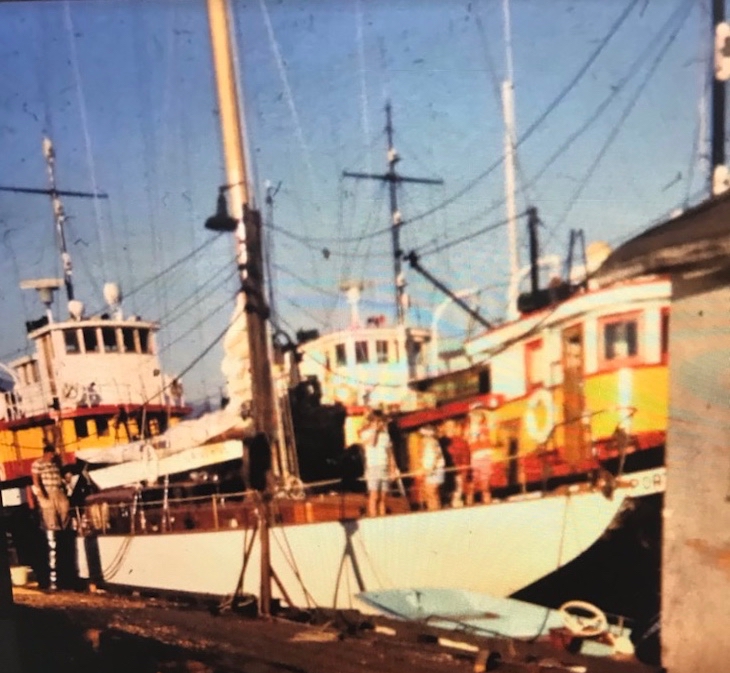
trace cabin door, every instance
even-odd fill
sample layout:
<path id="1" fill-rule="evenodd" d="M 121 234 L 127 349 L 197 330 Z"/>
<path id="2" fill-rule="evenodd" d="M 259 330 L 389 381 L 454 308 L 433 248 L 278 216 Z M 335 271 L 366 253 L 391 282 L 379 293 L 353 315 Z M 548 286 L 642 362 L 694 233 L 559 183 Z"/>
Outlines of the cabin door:
<path id="1" fill-rule="evenodd" d="M 578 324 L 564 330 L 562 336 L 563 368 L 564 376 L 563 389 L 564 457 L 569 463 L 574 464 L 586 458 L 589 452 L 590 439 L 587 435 L 583 419 L 585 408 L 584 381 L 584 342 L 582 325 Z"/>

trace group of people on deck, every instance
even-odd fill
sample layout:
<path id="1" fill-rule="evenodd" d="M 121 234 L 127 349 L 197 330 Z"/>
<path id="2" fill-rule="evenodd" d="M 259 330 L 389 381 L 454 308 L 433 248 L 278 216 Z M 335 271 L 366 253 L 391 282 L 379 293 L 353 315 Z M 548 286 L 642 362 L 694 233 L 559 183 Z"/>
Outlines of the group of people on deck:
<path id="1" fill-rule="evenodd" d="M 388 420 L 383 414 L 376 412 L 369 417 L 360 432 L 368 497 L 367 516 L 385 515 L 385 496 L 392 482 L 397 481 L 403 490 L 406 481 L 411 507 L 416 510 L 435 510 L 445 506 L 459 507 L 477 502 L 487 503 L 491 501 L 492 449 L 488 411 L 476 405 L 465 418 L 446 420 L 437 425 L 425 425 L 407 436 L 407 466 L 403 474 L 398 471 Z"/>

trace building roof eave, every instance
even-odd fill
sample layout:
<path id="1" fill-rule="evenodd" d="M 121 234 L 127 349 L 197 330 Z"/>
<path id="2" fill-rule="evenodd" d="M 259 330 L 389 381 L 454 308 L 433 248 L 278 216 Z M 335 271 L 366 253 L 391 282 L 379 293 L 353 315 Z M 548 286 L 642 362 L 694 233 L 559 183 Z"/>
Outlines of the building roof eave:
<path id="1" fill-rule="evenodd" d="M 596 273 L 595 278 L 601 286 L 643 275 L 662 273 L 682 273 L 700 268 L 715 268 L 730 259 L 730 192 L 704 202 L 667 221 L 654 226 L 628 241 L 613 251 Z"/>

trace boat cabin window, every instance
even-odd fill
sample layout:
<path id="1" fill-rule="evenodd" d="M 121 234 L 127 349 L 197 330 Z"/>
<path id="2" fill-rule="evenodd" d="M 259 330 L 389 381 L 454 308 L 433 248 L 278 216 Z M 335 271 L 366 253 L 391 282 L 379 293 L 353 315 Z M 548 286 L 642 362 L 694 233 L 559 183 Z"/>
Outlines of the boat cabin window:
<path id="1" fill-rule="evenodd" d="M 94 352 L 98 352 L 99 348 L 98 337 L 96 328 L 92 327 L 82 328 L 84 346 L 86 353 Z"/>
<path id="2" fill-rule="evenodd" d="M 87 420 L 86 418 L 74 418 L 74 426 L 77 439 L 78 438 L 85 438 L 89 436 L 89 432 Z"/>
<path id="3" fill-rule="evenodd" d="M 128 353 L 136 351 L 134 334 L 134 330 L 130 328 L 122 328 L 122 338 L 123 350 Z"/>
<path id="4" fill-rule="evenodd" d="M 669 353 L 669 308 L 664 308 L 661 313 L 661 356 L 662 362 L 667 362 Z"/>
<path id="5" fill-rule="evenodd" d="M 149 334 L 149 329 L 140 329 L 139 331 L 140 353 L 151 353 Z"/>
<path id="6" fill-rule="evenodd" d="M 389 342 L 385 340 L 376 340 L 376 353 L 377 363 L 389 363 Z"/>
<path id="7" fill-rule="evenodd" d="M 369 362 L 368 343 L 367 341 L 356 341 L 355 344 L 355 348 L 356 364 L 366 364 Z"/>
<path id="8" fill-rule="evenodd" d="M 100 437 L 109 436 L 109 422 L 107 418 L 103 417 L 97 417 L 95 421 L 96 425 L 96 436 Z"/>
<path id="9" fill-rule="evenodd" d="M 345 344 L 337 344 L 335 348 L 335 358 L 337 366 L 342 366 L 347 364 L 347 361 Z"/>
<path id="10" fill-rule="evenodd" d="M 546 379 L 544 346 L 542 339 L 538 339 L 528 342 L 525 346 L 525 360 L 527 391 L 531 391 L 540 386 L 545 384 Z"/>
<path id="11" fill-rule="evenodd" d="M 628 361 L 639 359 L 639 313 L 633 313 L 622 316 L 615 316 L 601 320 L 602 328 L 603 347 L 601 351 L 601 360 L 604 365 L 624 364 Z"/>
<path id="12" fill-rule="evenodd" d="M 16 374 L 23 384 L 27 385 L 29 384 L 28 375 L 27 369 L 26 369 L 25 365 L 20 365 L 22 366 L 16 367 Z"/>
<path id="13" fill-rule="evenodd" d="M 478 392 L 481 394 L 488 394 L 492 392 L 491 383 L 491 370 L 489 366 L 486 366 L 479 371 L 478 378 Z"/>
<path id="14" fill-rule="evenodd" d="M 117 338 L 117 330 L 113 327 L 102 327 L 102 338 L 104 346 L 104 351 L 108 353 L 118 352 L 119 348 Z"/>
<path id="15" fill-rule="evenodd" d="M 64 337 L 65 349 L 67 354 L 75 354 L 80 352 L 80 348 L 77 329 L 73 328 L 74 329 L 67 329 L 63 331 Z"/>
<path id="16" fill-rule="evenodd" d="M 411 360 L 414 364 L 421 365 L 425 362 L 424 358 L 424 354 L 423 343 L 421 342 L 412 341 L 410 344 L 410 354 Z"/>

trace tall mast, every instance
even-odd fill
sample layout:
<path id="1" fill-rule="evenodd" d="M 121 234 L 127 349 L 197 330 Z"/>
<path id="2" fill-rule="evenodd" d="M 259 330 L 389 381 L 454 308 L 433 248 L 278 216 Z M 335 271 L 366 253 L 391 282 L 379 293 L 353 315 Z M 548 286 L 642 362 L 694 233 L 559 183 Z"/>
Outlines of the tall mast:
<path id="1" fill-rule="evenodd" d="M 396 313 L 397 324 L 402 326 L 405 322 L 405 279 L 403 275 L 401 262 L 402 252 L 400 246 L 400 228 L 402 224 L 402 218 L 397 201 L 396 164 L 400 160 L 393 143 L 392 107 L 389 101 L 385 105 L 386 120 L 387 152 L 388 167 L 387 176 L 391 217 L 391 232 L 393 256 L 395 289 Z"/>
<path id="2" fill-rule="evenodd" d="M 55 168 L 55 152 L 52 141 L 48 137 L 44 137 L 42 145 L 44 155 L 46 162 L 49 185 L 48 189 L 27 188 L 23 187 L 0 186 L 0 191 L 18 193 L 47 195 L 51 197 L 57 241 L 60 253 L 67 298 L 70 301 L 74 299 L 74 289 L 72 275 L 73 268 L 71 258 L 67 248 L 65 233 L 66 216 L 60 196 L 84 198 L 108 198 L 108 194 L 100 193 L 60 190 L 57 187 Z"/>
<path id="3" fill-rule="evenodd" d="M 244 136 L 241 125 L 241 114 L 233 55 L 229 9 L 226 0 L 208 0 L 208 9 L 226 173 L 227 185 L 221 190 L 228 192 L 231 214 L 235 222 L 236 254 L 241 283 L 238 300 L 237 314 L 244 312 L 250 352 L 250 375 L 253 394 L 251 414 L 256 432 L 264 434 L 270 440 L 274 437 L 276 428 L 273 399 L 273 391 L 266 324 L 267 310 L 264 298 L 263 270 L 261 244 L 261 220 L 259 212 L 250 206 L 252 200 L 248 188 L 249 182 L 245 159 Z"/>
<path id="4" fill-rule="evenodd" d="M 399 184 L 404 183 L 439 185 L 443 184 L 443 180 L 439 179 L 416 178 L 403 176 L 397 173 L 396 166 L 400 159 L 393 142 L 394 133 L 392 119 L 392 109 L 389 101 L 385 105 L 386 121 L 387 154 L 388 170 L 383 174 L 377 174 L 343 171 L 343 176 L 359 179 L 373 179 L 388 183 L 389 187 L 391 226 L 391 232 L 395 287 L 395 313 L 397 325 L 402 326 L 406 323 L 406 306 L 405 281 L 402 270 L 402 264 L 403 252 L 400 247 L 400 229 L 402 225 L 402 217 L 398 207 L 397 196 L 397 188 Z"/>
<path id="5" fill-rule="evenodd" d="M 513 64 L 512 58 L 511 27 L 509 0 L 503 0 L 504 32 L 504 37 L 506 52 L 506 77 L 502 84 L 501 90 L 505 131 L 504 141 L 505 163 L 505 197 L 508 226 L 509 255 L 510 263 L 510 278 L 513 283 L 519 274 L 519 252 L 517 242 L 517 216 L 515 196 L 515 151 L 516 143 L 514 109 Z"/>
<path id="6" fill-rule="evenodd" d="M 64 209 L 57 190 L 55 170 L 55 151 L 50 138 L 44 137 L 43 142 L 43 152 L 46 160 L 51 199 L 58 242 L 60 252 L 67 298 L 70 301 L 74 299 L 74 291 L 72 277 L 72 261 L 67 249 L 65 233 L 65 224 L 66 218 Z"/>
<path id="7" fill-rule="evenodd" d="M 272 467 L 275 461 L 271 447 L 277 428 L 267 326 L 268 312 L 264 296 L 260 214 L 251 207 L 245 158 L 244 137 L 234 61 L 231 31 L 232 22 L 227 0 L 208 0 L 207 3 L 227 180 L 228 184 L 222 188 L 219 196 L 218 217 L 222 224 L 221 230 L 229 230 L 224 191 L 230 192 L 231 209 L 235 230 L 236 250 L 241 286 L 237 298 L 236 310 L 227 338 L 236 343 L 247 337 L 248 347 L 234 352 L 232 359 L 238 358 L 236 374 L 243 379 L 242 391 L 248 389 L 252 396 L 250 413 L 256 435 L 250 446 L 251 450 L 268 449 Z M 270 513 L 269 501 L 272 495 L 268 485 L 263 495 L 260 522 L 261 565 L 260 608 L 263 615 L 270 614 L 271 592 L 271 571 L 268 533 Z M 241 407 L 241 414 L 249 413 L 245 407 L 246 401 L 239 392 L 235 400 Z M 207 224 L 216 229 L 214 216 Z"/>

